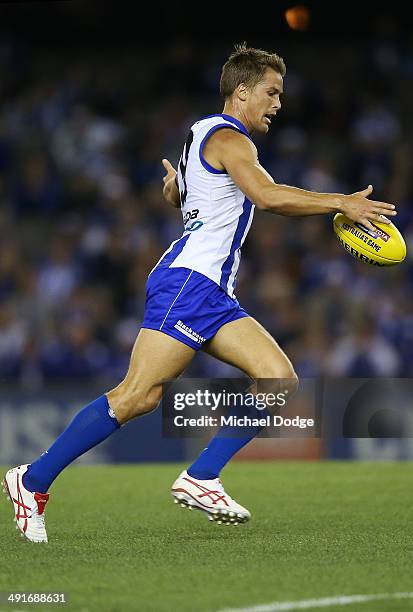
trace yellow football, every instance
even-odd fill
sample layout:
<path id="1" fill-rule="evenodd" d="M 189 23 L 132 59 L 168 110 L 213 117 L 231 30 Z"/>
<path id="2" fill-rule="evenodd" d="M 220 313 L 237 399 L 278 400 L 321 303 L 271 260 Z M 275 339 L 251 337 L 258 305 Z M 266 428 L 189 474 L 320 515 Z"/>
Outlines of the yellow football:
<path id="1" fill-rule="evenodd" d="M 341 213 L 337 213 L 334 217 L 333 224 L 334 230 L 339 240 L 345 249 L 354 257 L 368 264 L 378 266 L 391 266 L 402 262 L 406 256 L 406 245 L 403 237 L 399 231 L 393 223 L 389 224 L 374 222 L 373 224 L 376 228 L 374 232 L 366 228 L 361 224 L 353 221 Z"/>

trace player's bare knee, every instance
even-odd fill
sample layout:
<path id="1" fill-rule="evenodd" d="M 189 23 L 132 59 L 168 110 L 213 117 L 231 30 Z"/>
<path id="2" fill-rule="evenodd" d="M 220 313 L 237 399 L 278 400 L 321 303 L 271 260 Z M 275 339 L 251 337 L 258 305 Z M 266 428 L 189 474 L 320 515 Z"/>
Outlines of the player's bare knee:
<path id="1" fill-rule="evenodd" d="M 288 362 L 281 366 L 279 363 L 273 365 L 269 364 L 266 364 L 259 369 L 259 376 L 253 377 L 259 380 L 257 388 L 258 389 L 264 392 L 271 392 L 273 393 L 286 392 L 290 398 L 297 390 L 299 385 L 299 379 L 294 369 L 291 364 Z"/>
<path id="2" fill-rule="evenodd" d="M 285 388 L 288 392 L 288 396 L 290 397 L 295 394 L 298 388 L 299 384 L 299 380 L 295 370 L 291 368 L 287 371 L 285 376 L 280 377 Z"/>
<path id="3" fill-rule="evenodd" d="M 299 381 L 298 377 L 291 365 L 286 363 L 286 367 L 271 369 L 266 369 L 262 371 L 263 375 L 255 381 L 255 390 L 257 394 L 262 394 L 264 403 L 266 398 L 272 398 L 272 401 L 265 404 L 270 414 L 278 414 L 280 404 L 278 403 L 281 399 L 288 402 L 298 389 Z M 273 401 L 274 397 L 278 398 L 276 402 Z"/>

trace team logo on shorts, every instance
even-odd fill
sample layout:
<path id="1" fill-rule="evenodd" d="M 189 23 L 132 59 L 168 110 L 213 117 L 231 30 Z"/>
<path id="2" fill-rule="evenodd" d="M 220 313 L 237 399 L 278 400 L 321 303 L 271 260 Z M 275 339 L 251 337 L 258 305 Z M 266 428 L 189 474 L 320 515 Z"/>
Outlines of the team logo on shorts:
<path id="1" fill-rule="evenodd" d="M 183 334 L 195 341 L 196 343 L 201 344 L 205 342 L 205 338 L 201 336 L 201 335 L 194 331 L 188 326 L 184 324 L 181 320 L 179 320 L 175 323 L 174 328 L 181 332 Z"/>

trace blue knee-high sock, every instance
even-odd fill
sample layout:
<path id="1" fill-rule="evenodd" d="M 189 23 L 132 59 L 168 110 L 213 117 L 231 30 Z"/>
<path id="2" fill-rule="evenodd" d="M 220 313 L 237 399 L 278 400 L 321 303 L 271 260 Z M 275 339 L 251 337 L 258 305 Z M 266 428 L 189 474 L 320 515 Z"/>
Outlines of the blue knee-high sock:
<path id="1" fill-rule="evenodd" d="M 45 493 L 61 471 L 74 460 L 107 438 L 120 427 L 119 423 L 109 405 L 106 395 L 103 395 L 78 412 L 66 429 L 56 440 L 50 448 L 32 463 L 23 477 L 23 484 L 30 491 Z"/>
<path id="2" fill-rule="evenodd" d="M 191 477 L 203 480 L 217 478 L 223 468 L 234 455 L 254 438 L 263 428 L 259 426 L 255 427 L 239 427 L 227 425 L 222 425 L 208 446 L 188 469 L 187 472 Z M 244 407 L 234 406 L 228 415 L 244 416 L 248 416 L 252 418 L 261 418 L 266 417 L 270 414 L 266 408 L 259 410 L 254 407 Z"/>

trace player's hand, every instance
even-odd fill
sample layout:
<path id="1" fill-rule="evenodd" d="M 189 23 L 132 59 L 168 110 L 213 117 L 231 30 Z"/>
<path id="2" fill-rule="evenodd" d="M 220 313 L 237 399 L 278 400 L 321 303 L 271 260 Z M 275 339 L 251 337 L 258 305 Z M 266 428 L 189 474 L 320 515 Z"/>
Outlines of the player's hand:
<path id="1" fill-rule="evenodd" d="M 162 159 L 162 163 L 167 173 L 163 178 L 164 186 L 171 179 L 175 179 L 175 177 L 177 173 L 170 162 L 166 159 Z"/>
<path id="2" fill-rule="evenodd" d="M 163 195 L 166 201 L 174 207 L 179 208 L 181 207 L 179 192 L 176 180 L 177 173 L 170 162 L 166 159 L 162 159 L 162 163 L 167 173 L 163 178 L 164 187 L 163 188 Z"/>
<path id="3" fill-rule="evenodd" d="M 372 192 L 374 188 L 370 184 L 366 189 L 346 196 L 344 197 L 342 205 L 342 212 L 353 221 L 360 223 L 370 230 L 375 231 L 372 222 L 379 222 L 389 224 L 392 222 L 385 215 L 393 216 L 397 214 L 395 205 L 379 201 L 369 200 L 368 197 Z"/>

